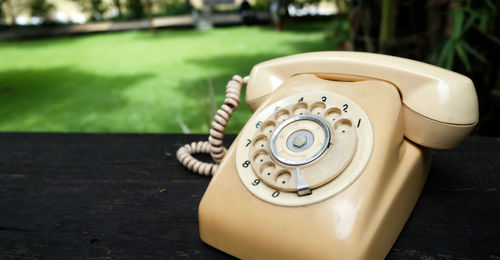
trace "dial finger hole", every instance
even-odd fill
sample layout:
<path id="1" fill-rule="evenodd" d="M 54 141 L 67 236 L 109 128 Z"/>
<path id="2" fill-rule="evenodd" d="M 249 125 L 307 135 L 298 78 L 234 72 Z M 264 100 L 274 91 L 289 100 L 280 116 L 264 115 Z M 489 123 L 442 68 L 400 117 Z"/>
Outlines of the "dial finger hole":
<path id="1" fill-rule="evenodd" d="M 284 170 L 278 173 L 276 178 L 276 182 L 278 185 L 282 185 L 286 184 L 290 181 L 291 177 L 290 171 Z"/>
<path id="2" fill-rule="evenodd" d="M 300 102 L 293 106 L 292 110 L 294 115 L 302 115 L 306 114 L 307 110 L 307 104 L 303 102 Z"/>
<path id="3" fill-rule="evenodd" d="M 254 140 L 254 144 L 253 146 L 258 149 L 265 148 L 267 145 L 267 137 L 263 135 L 258 135 Z"/>
<path id="4" fill-rule="evenodd" d="M 260 171 L 261 176 L 270 176 L 274 173 L 275 169 L 275 167 L 274 163 L 270 162 L 267 162 L 263 164 Z"/>
<path id="5" fill-rule="evenodd" d="M 329 109 L 328 109 L 325 114 L 327 121 L 332 122 L 339 118 L 341 115 L 341 110 L 338 108 L 334 107 Z"/>
<path id="6" fill-rule="evenodd" d="M 255 153 L 254 154 L 253 158 L 255 163 L 261 163 L 265 161 L 269 158 L 268 155 L 267 151 L 263 150 L 260 150 Z"/>
<path id="7" fill-rule="evenodd" d="M 321 102 L 316 102 L 311 105 L 311 110 L 310 110 L 313 115 L 319 115 L 324 111 L 326 107 L 325 103 Z"/>
<path id="8" fill-rule="evenodd" d="M 273 132 L 275 128 L 275 123 L 272 121 L 267 121 L 262 124 L 261 131 L 265 134 L 269 134 Z"/>
<path id="9" fill-rule="evenodd" d="M 290 112 L 288 110 L 284 109 L 283 109 L 276 112 L 275 119 L 279 122 L 283 122 L 287 120 L 290 116 Z"/>
<path id="10" fill-rule="evenodd" d="M 351 128 L 352 127 L 352 123 L 349 119 L 345 119 L 345 118 L 336 122 L 334 126 L 336 132 L 339 133 L 344 133 L 348 132 Z"/>

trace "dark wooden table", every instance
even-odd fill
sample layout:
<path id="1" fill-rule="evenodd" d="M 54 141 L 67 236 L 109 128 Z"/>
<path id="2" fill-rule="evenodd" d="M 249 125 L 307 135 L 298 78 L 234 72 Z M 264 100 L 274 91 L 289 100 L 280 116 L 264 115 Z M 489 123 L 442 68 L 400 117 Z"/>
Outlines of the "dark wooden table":
<path id="1" fill-rule="evenodd" d="M 198 204 L 210 179 L 188 172 L 175 159 L 176 149 L 184 143 L 207 138 L 201 135 L 99 134 L 56 134 L 0 133 L 0 259 L 163 259 L 167 258 L 222 259 L 231 257 L 205 244 L 199 239 L 197 217 Z M 452 150 L 434 152 L 431 172 L 420 199 L 399 238 L 389 254 L 387 259 L 500 259 L 500 138 L 468 137 L 462 145 Z M 235 136 L 229 136 L 228 144 Z"/>

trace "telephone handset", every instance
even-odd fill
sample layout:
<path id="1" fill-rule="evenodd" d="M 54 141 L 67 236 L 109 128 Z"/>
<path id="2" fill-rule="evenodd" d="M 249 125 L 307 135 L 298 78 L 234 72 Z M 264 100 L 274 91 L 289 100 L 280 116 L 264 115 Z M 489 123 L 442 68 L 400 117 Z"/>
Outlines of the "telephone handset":
<path id="1" fill-rule="evenodd" d="M 203 241 L 239 258 L 270 259 L 301 258 L 325 259 L 370 259 L 383 258 L 391 248 L 411 212 L 425 181 L 430 164 L 430 148 L 445 149 L 458 145 L 470 132 L 478 121 L 478 108 L 476 92 L 470 79 L 459 74 L 420 62 L 385 55 L 353 52 L 319 52 L 295 55 L 264 62 L 254 67 L 249 78 L 234 78 L 229 84 L 225 103 L 215 118 L 209 142 L 188 145 L 178 152 L 178 158 L 189 168 L 205 174 L 215 173 L 199 206 L 200 235 Z M 254 113 L 226 153 L 221 141 L 225 124 L 238 105 L 241 85 L 247 81 L 246 102 Z M 194 152 L 211 152 L 214 159 L 222 159 L 218 166 L 193 161 L 189 154 Z"/>

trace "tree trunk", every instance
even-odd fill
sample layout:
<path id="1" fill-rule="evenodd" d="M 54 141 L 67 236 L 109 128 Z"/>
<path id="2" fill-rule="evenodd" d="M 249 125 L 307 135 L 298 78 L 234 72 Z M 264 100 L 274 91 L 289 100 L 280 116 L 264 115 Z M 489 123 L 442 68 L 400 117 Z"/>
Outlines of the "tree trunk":
<path id="1" fill-rule="evenodd" d="M 122 18 L 122 16 L 121 5 L 120 0 L 114 0 L 114 4 L 118 11 L 118 17 L 121 18 Z"/>
<path id="2" fill-rule="evenodd" d="M 364 50 L 368 52 L 375 52 L 375 46 L 374 46 L 372 33 L 374 29 L 374 21 L 378 21 L 377 20 L 373 12 L 375 4 L 373 1 L 369 1 L 363 0 L 365 1 L 360 1 L 360 11 L 362 22 L 362 27 L 361 25 L 362 32 L 361 32 L 364 45 Z"/>
<path id="3" fill-rule="evenodd" d="M 379 37 L 379 53 L 389 53 L 394 43 L 394 38 L 396 21 L 397 5 L 397 0 L 382 0 L 381 11 L 381 17 Z"/>
<path id="4" fill-rule="evenodd" d="M 149 25 L 150 30 L 153 35 L 156 33 L 155 28 L 153 22 L 152 5 L 152 4 L 151 0 L 146 0 L 146 7 L 148 15 Z"/>
<path id="5" fill-rule="evenodd" d="M 6 0 L 0 0 L 0 24 L 2 23 L 4 16 L 7 16 L 4 13 L 3 9 L 3 5 L 5 1 L 6 3 Z"/>

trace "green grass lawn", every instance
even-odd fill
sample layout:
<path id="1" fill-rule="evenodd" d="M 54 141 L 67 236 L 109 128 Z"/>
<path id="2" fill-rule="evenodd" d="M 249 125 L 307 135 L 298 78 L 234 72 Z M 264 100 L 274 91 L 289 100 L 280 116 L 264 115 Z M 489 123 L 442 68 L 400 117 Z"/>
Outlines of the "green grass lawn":
<path id="1" fill-rule="evenodd" d="M 305 25 L 278 33 L 267 27 L 242 27 L 220 28 L 209 31 L 183 30 L 161 30 L 154 36 L 146 31 L 140 31 L 27 41 L 0 42 L 0 131 L 96 132 L 123 132 L 178 133 L 183 132 L 180 125 L 185 124 L 193 133 L 207 133 L 210 107 L 209 82 L 212 82 L 218 106 L 223 102 L 225 84 L 234 74 L 247 75 L 255 64 L 272 58 L 310 51 L 329 50 L 331 45 L 323 39 L 326 23 Z M 241 106 L 229 123 L 229 132 L 238 132 L 251 114 L 243 101 Z"/>

